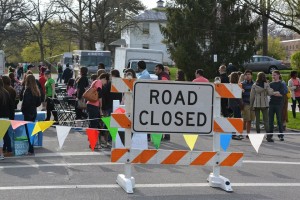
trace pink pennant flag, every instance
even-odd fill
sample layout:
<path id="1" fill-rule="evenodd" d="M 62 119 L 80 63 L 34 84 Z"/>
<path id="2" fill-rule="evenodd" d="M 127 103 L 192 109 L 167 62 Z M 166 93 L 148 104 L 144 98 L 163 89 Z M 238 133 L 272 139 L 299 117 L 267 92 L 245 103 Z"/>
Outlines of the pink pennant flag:
<path id="1" fill-rule="evenodd" d="M 13 129 L 17 129 L 17 128 L 26 124 L 30 123 L 31 122 L 24 121 L 10 120 L 11 125 Z"/>

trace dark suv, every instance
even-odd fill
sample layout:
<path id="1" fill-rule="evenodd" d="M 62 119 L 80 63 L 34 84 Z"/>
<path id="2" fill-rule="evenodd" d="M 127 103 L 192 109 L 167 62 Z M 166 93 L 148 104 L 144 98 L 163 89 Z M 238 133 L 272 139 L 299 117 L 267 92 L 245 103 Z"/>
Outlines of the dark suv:
<path id="1" fill-rule="evenodd" d="M 266 73 L 272 73 L 272 71 L 277 70 L 284 70 L 289 69 L 289 67 L 285 65 L 282 61 L 274 59 L 274 58 L 266 56 L 255 55 L 251 57 L 250 62 L 244 64 L 244 69 L 247 70 L 258 71 L 262 71 Z"/>

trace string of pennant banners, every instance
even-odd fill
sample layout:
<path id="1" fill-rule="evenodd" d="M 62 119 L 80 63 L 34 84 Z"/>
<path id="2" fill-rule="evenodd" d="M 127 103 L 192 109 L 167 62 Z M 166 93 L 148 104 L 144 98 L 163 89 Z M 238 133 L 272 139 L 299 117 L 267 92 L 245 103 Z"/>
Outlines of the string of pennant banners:
<path id="1" fill-rule="evenodd" d="M 59 147 L 62 148 L 65 140 L 71 130 L 81 128 L 86 131 L 92 150 L 94 149 L 98 141 L 99 131 L 109 131 L 113 141 L 117 143 L 120 147 L 124 147 L 120 139 L 118 132 L 118 128 L 114 128 L 110 126 L 111 117 L 104 117 L 97 119 L 88 119 L 91 120 L 102 120 L 105 125 L 106 125 L 107 129 L 102 129 L 88 128 L 68 126 L 53 125 L 56 121 L 43 121 L 35 122 L 12 120 L 0 119 L 0 137 L 2 140 L 10 125 L 14 130 L 26 124 L 34 124 L 34 127 L 31 133 L 31 137 L 39 133 L 39 132 L 43 132 L 52 126 L 56 128 Z M 250 142 L 258 154 L 258 151 L 266 134 L 250 134 L 228 133 L 222 133 L 220 137 L 220 144 L 223 150 L 227 151 L 228 148 L 233 135 L 248 135 Z M 198 139 L 199 135 L 193 134 L 184 134 L 183 137 L 188 147 L 189 147 L 192 152 Z M 151 140 L 156 149 L 160 148 L 160 144 L 162 139 L 162 134 L 151 134 Z M 288 133 L 284 133 L 284 135 L 300 135 L 300 133 L 294 133 L 290 132 Z M 135 135 L 140 135 L 139 134 L 134 134 L 132 139 L 134 144 Z M 147 137 L 143 137 L 144 142 L 147 143 Z M 274 135 L 278 135 L 283 133 L 271 133 Z"/>

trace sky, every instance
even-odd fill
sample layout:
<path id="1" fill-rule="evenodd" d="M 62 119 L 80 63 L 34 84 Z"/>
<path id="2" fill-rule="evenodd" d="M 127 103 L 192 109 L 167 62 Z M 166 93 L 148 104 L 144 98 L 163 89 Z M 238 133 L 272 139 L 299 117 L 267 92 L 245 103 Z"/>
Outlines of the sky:
<path id="1" fill-rule="evenodd" d="M 155 3 L 159 0 L 141 0 L 141 2 L 148 8 L 146 9 L 150 9 L 153 8 L 157 6 L 157 3 Z"/>

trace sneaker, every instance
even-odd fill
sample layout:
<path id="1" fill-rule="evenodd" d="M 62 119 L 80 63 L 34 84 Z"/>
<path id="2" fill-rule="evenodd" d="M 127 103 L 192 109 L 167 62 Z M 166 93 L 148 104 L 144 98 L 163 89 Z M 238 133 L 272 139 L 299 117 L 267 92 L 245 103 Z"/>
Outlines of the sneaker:
<path id="1" fill-rule="evenodd" d="M 284 138 L 282 137 L 281 136 L 280 141 L 284 141 Z"/>
<path id="2" fill-rule="evenodd" d="M 4 160 L 5 156 L 4 158 L 4 155 L 0 155 L 0 160 Z"/>
<path id="3" fill-rule="evenodd" d="M 268 141 L 266 142 L 274 142 L 274 140 L 270 138 L 265 139 Z"/>
<path id="4" fill-rule="evenodd" d="M 234 140 L 241 140 L 239 136 L 235 135 L 233 135 L 232 138 Z"/>

